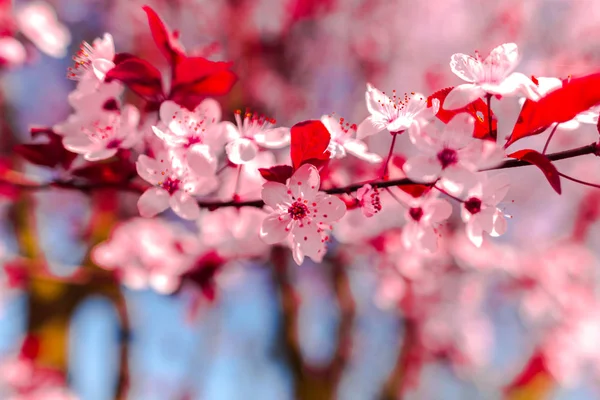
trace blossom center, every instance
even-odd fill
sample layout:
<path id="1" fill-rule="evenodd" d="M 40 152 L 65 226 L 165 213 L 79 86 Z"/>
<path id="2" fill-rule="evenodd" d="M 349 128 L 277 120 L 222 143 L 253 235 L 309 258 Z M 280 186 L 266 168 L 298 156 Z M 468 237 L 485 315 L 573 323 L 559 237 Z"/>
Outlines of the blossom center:
<path id="1" fill-rule="evenodd" d="M 449 148 L 445 148 L 437 154 L 437 157 L 443 169 L 455 164 L 458 162 L 458 158 L 457 153 L 455 150 Z"/>
<path id="2" fill-rule="evenodd" d="M 423 215 L 423 211 L 421 207 L 413 207 L 409 209 L 409 214 L 412 219 L 417 222 L 419 222 Z"/>
<path id="3" fill-rule="evenodd" d="M 464 204 L 467 211 L 468 211 L 472 214 L 476 214 L 480 212 L 482 203 L 481 200 L 475 197 L 472 197 L 467 200 L 466 200 Z"/>
<path id="4" fill-rule="evenodd" d="M 121 144 L 121 140 L 117 139 L 112 139 L 106 146 L 107 149 L 113 149 L 118 148 Z"/>
<path id="5" fill-rule="evenodd" d="M 173 194 L 179 189 L 180 181 L 179 179 L 174 179 L 170 177 L 168 177 L 163 181 L 158 184 L 170 194 L 172 195 Z"/>
<path id="6" fill-rule="evenodd" d="M 288 209 L 288 212 L 290 216 L 293 220 L 299 220 L 304 218 L 309 214 L 309 210 L 307 206 L 299 201 L 295 201 Z"/>

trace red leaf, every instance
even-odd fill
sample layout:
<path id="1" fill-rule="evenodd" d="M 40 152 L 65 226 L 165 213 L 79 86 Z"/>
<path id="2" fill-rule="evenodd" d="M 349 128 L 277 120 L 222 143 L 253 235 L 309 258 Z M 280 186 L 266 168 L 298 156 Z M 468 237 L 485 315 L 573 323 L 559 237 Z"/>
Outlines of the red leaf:
<path id="1" fill-rule="evenodd" d="M 69 168 L 71 164 L 78 155 L 66 150 L 62 144 L 62 137 L 54 132 L 49 128 L 40 128 L 36 127 L 31 129 L 31 134 L 33 138 L 44 136 L 48 137 L 48 142 L 44 143 L 40 143 L 22 144 L 14 146 L 13 150 L 18 154 L 33 164 L 53 168 L 60 166 L 65 169 Z"/>
<path id="2" fill-rule="evenodd" d="M 137 173 L 134 164 L 129 161 L 126 157 L 121 157 L 112 161 L 100 163 L 92 163 L 72 171 L 73 176 L 84 178 L 92 182 L 103 183 L 123 183 L 128 181 Z"/>
<path id="3" fill-rule="evenodd" d="M 156 45 L 171 66 L 174 66 L 186 58 L 185 53 L 178 42 L 175 36 L 167 27 L 156 12 L 150 6 L 144 6 L 143 8 L 147 15 L 150 28 L 153 39 Z"/>
<path id="4" fill-rule="evenodd" d="M 294 170 L 298 169 L 302 164 L 309 160 L 313 159 L 317 161 L 326 161 L 330 159 L 330 154 L 327 150 L 330 140 L 330 135 L 328 131 L 321 121 L 315 120 L 309 120 L 294 125 L 291 129 L 291 157 Z"/>
<path id="5" fill-rule="evenodd" d="M 109 82 L 113 80 L 118 80 L 122 82 L 131 90 L 148 101 L 161 101 L 164 97 L 162 86 L 162 77 L 160 71 L 150 63 L 142 59 L 136 57 L 134 58 L 129 58 L 117 65 L 106 74 L 105 80 Z"/>
<path id="6" fill-rule="evenodd" d="M 293 172 L 293 167 L 286 165 L 277 165 L 270 168 L 260 168 L 258 169 L 261 175 L 265 180 L 270 181 L 277 182 L 285 184 L 287 180 L 292 176 Z"/>
<path id="7" fill-rule="evenodd" d="M 440 102 L 440 108 L 436 117 L 446 124 L 459 113 L 467 113 L 475 118 L 475 126 L 473 136 L 480 139 L 495 139 L 497 135 L 497 120 L 493 112 L 491 113 L 492 123 L 492 131 L 490 136 L 487 103 L 481 99 L 476 100 L 465 107 L 453 110 L 447 110 L 443 108 L 444 101 L 448 94 L 454 87 L 449 87 L 436 92 L 428 97 L 428 106 L 431 107 L 433 99 L 438 99 Z"/>
<path id="8" fill-rule="evenodd" d="M 574 118 L 578 114 L 600 103 L 600 72 L 582 77 L 563 81 L 563 86 L 549 93 L 538 101 L 526 101 L 505 147 L 524 137 L 538 134 L 554 123 L 559 123 L 566 122 Z"/>
<path id="9" fill-rule="evenodd" d="M 138 57 L 130 53 L 122 52 L 124 53 L 117 53 L 114 58 L 113 61 L 115 65 L 121 64 L 123 62 L 129 59 L 135 58 L 139 58 Z"/>
<path id="10" fill-rule="evenodd" d="M 538 376 L 541 374 L 547 373 L 547 369 L 545 365 L 544 355 L 540 351 L 536 351 L 531 357 L 528 362 L 523 369 L 515 378 L 504 390 L 505 393 L 508 394 L 512 391 L 526 386 L 530 383 Z"/>
<path id="11" fill-rule="evenodd" d="M 527 162 L 536 166 L 543 172 L 553 189 L 559 194 L 561 194 L 561 186 L 559 173 L 556 168 L 546 156 L 532 149 L 523 149 L 506 156 Z"/>
<path id="12" fill-rule="evenodd" d="M 422 184 L 411 184 L 409 185 L 399 185 L 398 188 L 415 198 L 418 198 L 422 196 L 430 190 L 431 190 L 431 186 L 426 185 Z"/>

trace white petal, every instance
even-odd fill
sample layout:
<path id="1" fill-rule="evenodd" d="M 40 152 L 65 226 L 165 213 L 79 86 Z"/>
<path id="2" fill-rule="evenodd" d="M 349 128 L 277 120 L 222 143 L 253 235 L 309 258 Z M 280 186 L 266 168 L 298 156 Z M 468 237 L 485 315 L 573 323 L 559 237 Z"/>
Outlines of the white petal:
<path id="1" fill-rule="evenodd" d="M 217 166 L 217 160 L 211 152 L 209 147 L 207 145 L 197 144 L 189 148 L 186 154 L 188 166 L 193 173 L 198 177 L 208 177 L 215 174 Z"/>
<path id="2" fill-rule="evenodd" d="M 514 43 L 507 43 L 500 45 L 493 49 L 488 56 L 484 61 L 485 64 L 493 64 L 502 66 L 505 70 L 505 74 L 509 73 L 515 68 L 519 61 L 518 46 Z"/>
<path id="3" fill-rule="evenodd" d="M 488 84 L 482 85 L 482 89 L 486 92 L 503 96 L 512 96 L 521 94 L 534 101 L 538 101 L 541 97 L 537 85 L 529 78 L 523 74 L 515 72 L 511 74 L 499 84 Z"/>
<path id="4" fill-rule="evenodd" d="M 295 243 L 297 244 L 304 255 L 309 257 L 315 261 L 319 261 L 322 257 L 321 253 L 325 251 L 325 247 L 321 240 L 321 236 L 318 230 L 317 224 L 313 224 L 295 225 L 292 229 L 293 238 Z"/>
<path id="5" fill-rule="evenodd" d="M 469 222 L 467 222 L 466 227 L 466 232 L 467 236 L 472 243 L 477 247 L 481 247 L 483 241 L 482 230 L 477 220 L 479 218 L 471 218 Z"/>
<path id="6" fill-rule="evenodd" d="M 180 278 L 177 276 L 165 274 L 158 274 L 154 273 L 149 276 L 149 284 L 156 292 L 167 295 L 175 292 L 180 285 Z"/>
<path id="7" fill-rule="evenodd" d="M 416 182 L 432 182 L 437 179 L 442 170 L 441 164 L 435 158 L 422 155 L 419 155 L 408 159 L 404 164 L 403 169 L 408 178 Z"/>
<path id="8" fill-rule="evenodd" d="M 422 226 L 421 229 L 420 240 L 420 244 L 423 249 L 433 253 L 437 250 L 438 244 L 438 237 L 434 230 L 432 226 Z"/>
<path id="9" fill-rule="evenodd" d="M 112 61 L 105 59 L 95 59 L 92 63 L 92 65 L 93 71 L 95 75 L 100 81 L 104 81 L 107 72 L 111 70 L 111 69 L 115 67 L 115 65 Z"/>
<path id="10" fill-rule="evenodd" d="M 138 200 L 137 206 L 141 216 L 146 218 L 150 218 L 166 210 L 169 206 L 169 193 L 163 189 L 156 186 L 145 191 Z"/>
<path id="11" fill-rule="evenodd" d="M 237 165 L 245 164 L 253 160 L 256 156 L 258 149 L 256 145 L 252 140 L 245 138 L 240 138 L 231 142 L 226 145 L 226 152 L 229 160 L 233 163 Z"/>
<path id="12" fill-rule="evenodd" d="M 362 141 L 358 139 L 348 139 L 344 141 L 343 148 L 349 153 L 361 159 L 370 163 L 379 163 L 383 161 L 383 159 L 380 155 L 373 153 L 368 152 L 368 148 L 366 144 Z"/>
<path id="13" fill-rule="evenodd" d="M 115 155 L 116 154 L 118 149 L 114 148 L 109 149 L 105 148 L 87 153 L 84 157 L 86 160 L 94 162 L 94 161 L 98 161 L 107 159 Z"/>
<path id="14" fill-rule="evenodd" d="M 305 256 L 300 247 L 299 244 L 292 242 L 292 246 L 293 258 L 297 265 L 302 265 Z"/>
<path id="15" fill-rule="evenodd" d="M 453 149 L 459 149 L 464 147 L 468 144 L 477 140 L 473 138 L 473 134 L 475 125 L 475 119 L 467 113 L 460 113 L 452 118 L 445 126 L 443 131 L 442 138 L 443 142 L 449 147 Z"/>
<path id="16" fill-rule="evenodd" d="M 474 187 L 478 182 L 477 174 L 457 164 L 444 169 L 441 174 L 442 178 L 440 183 L 443 188 L 454 195 L 458 195 L 465 191 Z"/>
<path id="17" fill-rule="evenodd" d="M 204 118 L 208 121 L 213 122 L 220 122 L 222 114 L 221 109 L 219 102 L 214 99 L 210 98 L 205 98 L 194 110 L 194 114 Z"/>
<path id="18" fill-rule="evenodd" d="M 458 53 L 451 56 L 450 67 L 453 73 L 465 81 L 471 83 L 475 82 L 480 74 L 481 70 L 481 65 L 480 61 L 473 57 L 462 53 Z"/>
<path id="19" fill-rule="evenodd" d="M 482 230 L 489 233 L 493 231 L 494 223 L 494 214 L 496 210 L 494 207 L 487 207 L 482 209 L 479 213 L 477 213 L 475 218 L 480 226 Z"/>
<path id="20" fill-rule="evenodd" d="M 270 244 L 278 243 L 286 239 L 289 233 L 290 217 L 284 214 L 273 213 L 266 217 L 261 225 L 260 236 L 265 243 Z"/>
<path id="21" fill-rule="evenodd" d="M 372 115 L 378 116 L 382 116 L 382 104 L 387 104 L 391 101 L 389 97 L 380 91 L 369 83 L 367 85 L 367 90 L 365 96 L 367 108 Z"/>
<path id="22" fill-rule="evenodd" d="M 146 181 L 154 185 L 163 180 L 161 163 L 154 159 L 142 154 L 138 158 L 136 165 L 136 169 L 140 177 Z"/>
<path id="23" fill-rule="evenodd" d="M 495 175 L 491 177 L 483 184 L 482 191 L 482 201 L 487 204 L 492 205 L 496 205 L 504 199 L 510 188 L 510 179 L 508 174 L 502 173 L 501 174 Z"/>
<path id="24" fill-rule="evenodd" d="M 261 197 L 265 204 L 275 209 L 282 205 L 286 205 L 292 202 L 288 187 L 282 183 L 276 182 L 266 182 L 262 188 Z"/>
<path id="25" fill-rule="evenodd" d="M 293 196 L 297 199 L 307 200 L 310 201 L 314 199 L 319 190 L 320 184 L 320 177 L 317 168 L 309 164 L 305 164 L 295 171 L 290 180 L 289 187 L 292 192 Z"/>
<path id="26" fill-rule="evenodd" d="M 491 232 L 489 232 L 490 236 L 497 237 L 502 235 L 506 232 L 507 228 L 507 222 L 506 218 L 502 212 L 500 210 L 496 209 L 494 214 L 493 221 L 493 228 Z"/>
<path id="27" fill-rule="evenodd" d="M 357 139 L 363 139 L 366 137 L 373 135 L 382 131 L 383 129 L 379 124 L 375 124 L 372 117 L 368 117 L 358 125 L 356 136 L 357 136 Z"/>
<path id="28" fill-rule="evenodd" d="M 464 107 L 485 95 L 485 91 L 479 86 L 474 84 L 463 84 L 453 88 L 444 100 L 442 107 L 447 110 L 452 110 Z"/>
<path id="29" fill-rule="evenodd" d="M 183 191 L 180 190 L 172 194 L 169 201 L 169 204 L 175 213 L 183 219 L 192 220 L 196 219 L 200 217 L 200 209 L 195 199 Z"/>
<path id="30" fill-rule="evenodd" d="M 452 205 L 447 201 L 443 199 L 431 199 L 423 204 L 424 218 L 429 222 L 434 223 L 438 223 L 443 221 L 447 219 L 451 216 L 452 212 Z"/>
<path id="31" fill-rule="evenodd" d="M 89 152 L 94 143 L 90 140 L 88 136 L 68 136 L 63 138 L 63 146 L 69 151 L 81 154 Z"/>
<path id="32" fill-rule="evenodd" d="M 254 139 L 260 146 L 271 149 L 277 149 L 285 147 L 289 145 L 291 139 L 290 128 L 284 127 L 277 128 L 269 129 L 259 132 L 254 135 Z"/>
<path id="33" fill-rule="evenodd" d="M 170 127 L 173 121 L 177 119 L 178 115 L 181 111 L 182 107 L 172 101 L 168 100 L 162 103 L 159 112 L 161 122 L 167 126 Z"/>
<path id="34" fill-rule="evenodd" d="M 310 210 L 317 210 L 316 215 L 312 215 L 313 218 L 320 222 L 332 222 L 340 220 L 346 214 L 346 206 L 344 202 L 336 196 L 325 194 L 320 192 L 316 197 L 314 201 L 317 204 Z"/>

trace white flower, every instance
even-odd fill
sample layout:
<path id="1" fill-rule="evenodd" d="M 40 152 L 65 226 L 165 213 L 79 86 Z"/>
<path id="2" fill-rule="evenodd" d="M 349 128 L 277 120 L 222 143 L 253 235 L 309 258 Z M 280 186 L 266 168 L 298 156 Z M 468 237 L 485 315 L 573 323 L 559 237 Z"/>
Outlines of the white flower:
<path id="1" fill-rule="evenodd" d="M 507 228 L 506 216 L 497 206 L 505 197 L 510 187 L 508 175 L 504 174 L 500 174 L 487 179 L 483 174 L 483 180 L 478 185 L 468 192 L 468 196 L 462 206 L 461 216 L 466 225 L 466 233 L 471 242 L 478 247 L 482 246 L 483 239 L 482 235 L 483 231 L 488 232 L 491 236 L 496 237 L 505 233 Z"/>
<path id="2" fill-rule="evenodd" d="M 116 66 L 113 61 L 115 54 L 114 42 L 112 37 L 109 33 L 105 33 L 102 39 L 96 38 L 91 45 L 83 40 L 80 49 L 73 58 L 74 66 L 68 69 L 67 78 L 78 81 L 87 80 L 93 74 L 98 80 L 103 81 L 107 72 Z"/>
<path id="3" fill-rule="evenodd" d="M 521 73 L 512 72 L 518 63 L 519 57 L 517 45 L 513 43 L 507 43 L 497 47 L 483 60 L 477 51 L 475 57 L 460 53 L 452 55 L 450 65 L 453 73 L 468 83 L 457 86 L 447 96 L 444 101 L 443 108 L 449 110 L 461 108 L 482 97 L 487 94 L 506 96 L 522 93 L 526 97 L 537 101 L 540 97 L 537 87 L 533 81 Z"/>
<path id="4" fill-rule="evenodd" d="M 394 90 L 391 98 L 368 83 L 367 90 L 365 95 L 367 108 L 371 115 L 364 120 L 358 127 L 357 132 L 357 138 L 362 139 L 387 129 L 391 133 L 395 133 L 403 131 L 407 129 L 412 125 L 416 118 L 425 114 L 431 117 L 438 111 L 435 106 L 430 109 L 427 108 L 427 98 L 422 95 L 416 93 L 406 94 L 398 98 Z"/>
<path id="5" fill-rule="evenodd" d="M 228 134 L 229 142 L 226 147 L 226 152 L 229 160 L 234 164 L 241 165 L 252 161 L 258 152 L 258 146 L 273 149 L 277 149 L 287 146 L 290 142 L 290 129 L 285 127 L 272 128 L 276 120 L 248 112 L 246 112 L 242 121 L 240 109 L 235 112 L 236 125 L 228 122 L 224 123 Z"/>
<path id="6" fill-rule="evenodd" d="M 446 200 L 437 198 L 435 194 L 430 194 L 422 197 L 416 198 L 409 195 L 403 196 L 410 207 L 406 211 L 405 216 L 406 224 L 402 231 L 402 241 L 405 248 L 420 251 L 436 252 L 437 248 L 438 237 L 436 227 L 451 216 L 452 212 L 452 205 Z"/>
<path id="7" fill-rule="evenodd" d="M 377 154 L 369 153 L 366 143 L 353 137 L 357 129 L 355 124 L 351 125 L 348 123 L 344 123 L 344 119 L 340 118 L 339 122 L 333 116 L 325 115 L 320 119 L 329 132 L 331 137 L 330 143 L 328 148 L 332 158 L 344 158 L 347 153 L 351 154 L 362 160 L 372 163 L 378 163 L 382 161 L 382 157 Z"/>
<path id="8" fill-rule="evenodd" d="M 298 169 L 290 179 L 287 185 L 275 182 L 268 182 L 263 185 L 262 198 L 267 206 L 272 208 L 273 212 L 265 218 L 262 224 L 260 234 L 262 239 L 269 244 L 285 241 L 291 233 L 292 237 L 294 259 L 298 264 L 302 263 L 305 255 L 317 262 L 321 260 L 325 252 L 325 243 L 329 237 L 324 232 L 331 229 L 330 223 L 341 219 L 347 210 L 343 201 L 334 196 L 319 192 L 320 180 L 318 170 L 310 164 L 305 164 Z"/>

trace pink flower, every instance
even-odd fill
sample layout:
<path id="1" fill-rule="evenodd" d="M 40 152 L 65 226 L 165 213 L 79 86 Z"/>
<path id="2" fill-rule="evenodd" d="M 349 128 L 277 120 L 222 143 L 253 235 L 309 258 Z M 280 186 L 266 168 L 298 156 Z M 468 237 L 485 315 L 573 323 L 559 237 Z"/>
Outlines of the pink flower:
<path id="1" fill-rule="evenodd" d="M 219 123 L 221 116 L 221 110 L 217 101 L 213 99 L 205 99 L 192 112 L 171 101 L 163 102 L 160 109 L 161 122 L 169 129 L 163 131 L 154 125 L 152 128 L 157 137 L 164 141 L 166 145 L 178 154 L 196 171 L 206 171 L 205 174 L 215 174 L 217 166 L 217 160 L 216 156 L 221 149 L 225 142 L 224 129 Z"/>
<path id="2" fill-rule="evenodd" d="M 290 141 L 290 129 L 285 127 L 273 128 L 275 120 L 247 112 L 244 116 L 243 122 L 241 116 L 241 110 L 235 111 L 236 126 L 228 122 L 224 122 L 229 138 L 229 142 L 226 147 L 226 151 L 228 158 L 232 163 L 240 165 L 247 163 L 255 158 L 259 150 L 258 146 L 273 149 L 277 149 L 289 145 Z"/>
<path id="3" fill-rule="evenodd" d="M 514 95 L 520 93 L 533 100 L 538 100 L 540 96 L 537 87 L 533 81 L 521 73 L 512 72 L 518 63 L 519 57 L 517 45 L 513 43 L 506 43 L 497 47 L 483 60 L 477 51 L 475 57 L 460 53 L 454 54 L 451 58 L 450 65 L 452 72 L 465 81 L 470 82 L 456 87 L 446 96 L 443 107 L 448 110 L 461 108 L 482 97 L 487 94 L 506 96 Z"/>
<path id="4" fill-rule="evenodd" d="M 200 240 L 206 247 L 216 250 L 220 256 L 229 259 L 238 259 L 260 257 L 266 254 L 268 247 L 260 237 L 260 226 L 266 215 L 264 211 L 253 207 L 246 207 L 238 209 L 231 207 L 226 207 L 209 212 L 204 213 L 197 222 L 200 233 Z"/>
<path id="5" fill-rule="evenodd" d="M 389 97 L 370 84 L 368 82 L 365 96 L 367 108 L 371 115 L 364 120 L 358 127 L 357 132 L 357 138 L 362 139 L 387 129 L 391 133 L 400 132 L 409 128 L 420 114 L 426 114 L 430 117 L 438 111 L 435 108 L 427 109 L 427 98 L 417 93 L 406 94 L 402 97 L 397 97 L 394 90 L 392 98 Z"/>
<path id="6" fill-rule="evenodd" d="M 268 182 L 263 185 L 262 198 L 267 206 L 274 210 L 263 221 L 260 233 L 262 239 L 268 244 L 272 244 L 284 241 L 291 234 L 294 259 L 297 264 L 301 264 L 305 255 L 316 261 L 320 261 L 325 253 L 325 243 L 328 237 L 324 231 L 332 228 L 329 223 L 339 220 L 344 216 L 346 209 L 344 202 L 338 198 L 319 191 L 320 179 L 318 170 L 310 164 L 303 164 L 292 176 L 287 185 L 275 182 Z"/>
<path id="7" fill-rule="evenodd" d="M 482 244 L 483 240 L 482 233 L 484 231 L 495 237 L 499 236 L 505 233 L 507 228 L 506 216 L 497 206 L 505 197 L 510 187 L 508 175 L 504 174 L 500 174 L 487 179 L 483 175 L 483 181 L 468 192 L 467 198 L 463 204 L 461 216 L 466 225 L 466 233 L 471 242 L 479 248 Z"/>
<path id="8" fill-rule="evenodd" d="M 357 190 L 356 198 L 361 209 L 365 217 L 369 218 L 377 213 L 382 210 L 381 202 L 379 194 L 379 190 L 377 188 L 373 188 L 370 184 L 367 184 Z"/>
<path id="9" fill-rule="evenodd" d="M 194 196 L 206 194 L 214 190 L 218 184 L 215 177 L 202 170 L 195 169 L 175 156 L 163 154 L 154 159 L 142 154 L 138 159 L 136 165 L 138 175 L 154 186 L 143 193 L 138 201 L 138 209 L 142 217 L 152 217 L 170 207 L 176 214 L 185 219 L 193 220 L 199 217 L 200 209 Z"/>
<path id="10" fill-rule="evenodd" d="M 93 249 L 92 256 L 94 260 L 100 267 L 110 270 L 115 270 L 124 285 L 135 290 L 151 288 L 160 293 L 168 294 L 180 287 L 181 276 L 192 268 L 197 257 L 201 252 L 200 242 L 193 236 L 160 219 L 149 219 L 135 218 L 124 223 L 115 228 L 108 240 L 99 244 Z"/>
<path id="11" fill-rule="evenodd" d="M 73 56 L 74 66 L 68 69 L 67 78 L 78 81 L 88 79 L 94 75 L 98 80 L 103 81 L 106 73 L 115 67 L 114 61 L 115 51 L 113 39 L 109 33 L 105 33 L 102 39 L 96 38 L 91 46 L 88 42 L 83 41 L 78 52 Z"/>
<path id="12" fill-rule="evenodd" d="M 432 130 L 426 134 L 411 134 L 411 139 L 416 146 L 423 154 L 409 158 L 404 165 L 403 169 L 408 178 L 417 182 L 431 183 L 439 180 L 444 189 L 454 194 L 459 194 L 464 190 L 473 187 L 477 182 L 476 170 L 482 167 L 490 167 L 500 162 L 503 157 L 503 151 L 493 142 L 476 139 L 472 137 L 474 119 L 466 114 L 460 114 L 455 117 L 445 126 L 443 131 Z"/>
<path id="13" fill-rule="evenodd" d="M 437 226 L 450 217 L 452 213 L 452 207 L 450 203 L 443 199 L 436 198 L 435 194 L 430 194 L 419 198 L 415 198 L 409 195 L 403 196 L 409 207 L 406 211 L 405 216 L 406 224 L 402 231 L 402 241 L 405 248 L 421 251 L 436 252 L 438 245 L 438 241 Z"/>
<path id="14" fill-rule="evenodd" d="M 16 20 L 21 31 L 28 39 L 32 41 L 39 50 L 55 58 L 65 57 L 67 48 L 71 41 L 71 36 L 69 30 L 57 20 L 56 14 L 50 5 L 44 2 L 36 1 L 28 4 L 19 9 L 16 15 Z"/>
<path id="15" fill-rule="evenodd" d="M 26 51 L 23 45 L 19 41 L 12 37 L 8 36 L 4 37 L 0 37 L 0 67 L 5 67 L 12 68 L 17 67 L 23 64 L 27 57 Z"/>
<path id="16" fill-rule="evenodd" d="M 320 119 L 331 135 L 331 140 L 328 148 L 332 158 L 344 158 L 347 153 L 351 154 L 362 160 L 372 163 L 378 163 L 382 161 L 382 157 L 377 154 L 368 152 L 367 145 L 361 140 L 354 138 L 357 129 L 355 124 L 351 125 L 347 122 L 344 126 L 344 119 L 340 117 L 339 122 L 333 116 L 325 115 Z"/>
<path id="17" fill-rule="evenodd" d="M 140 117 L 139 111 L 132 105 L 128 104 L 123 107 L 123 112 L 109 112 L 105 113 L 105 117 L 91 125 L 82 127 L 80 135 L 74 135 L 66 136 L 63 140 L 63 144 L 66 149 L 75 153 L 83 154 L 85 159 L 89 161 L 97 161 L 109 158 L 115 155 L 119 149 L 128 149 L 135 145 L 140 137 L 137 130 Z"/>

